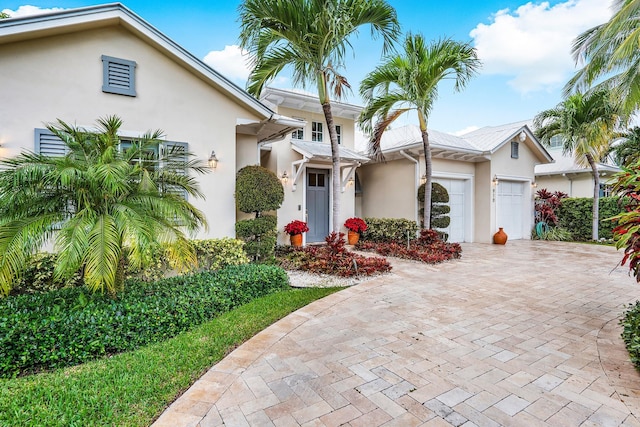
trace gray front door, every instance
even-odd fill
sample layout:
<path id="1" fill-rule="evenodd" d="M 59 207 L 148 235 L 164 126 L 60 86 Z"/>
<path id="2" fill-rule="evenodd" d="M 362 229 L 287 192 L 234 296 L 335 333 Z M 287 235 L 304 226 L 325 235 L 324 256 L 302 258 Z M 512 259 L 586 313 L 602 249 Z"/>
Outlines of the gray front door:
<path id="1" fill-rule="evenodd" d="M 321 242 L 329 233 L 329 170 L 307 169 L 306 174 L 307 183 L 306 190 L 307 219 L 309 230 L 306 237 L 307 242 Z"/>

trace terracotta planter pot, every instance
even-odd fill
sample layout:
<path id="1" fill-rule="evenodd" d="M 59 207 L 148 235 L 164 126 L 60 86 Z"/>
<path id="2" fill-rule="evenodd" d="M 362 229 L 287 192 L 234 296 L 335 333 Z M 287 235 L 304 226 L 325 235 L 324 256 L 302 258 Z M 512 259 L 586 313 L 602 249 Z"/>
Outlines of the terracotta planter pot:
<path id="1" fill-rule="evenodd" d="M 302 234 L 296 234 L 294 235 L 290 235 L 290 241 L 292 246 L 297 247 L 301 247 L 302 245 Z"/>
<path id="2" fill-rule="evenodd" d="M 349 230 L 348 233 L 348 244 L 351 245 L 355 245 L 358 243 L 359 239 L 359 233 Z"/>
<path id="3" fill-rule="evenodd" d="M 507 241 L 508 237 L 508 235 L 504 232 L 502 227 L 500 227 L 498 231 L 494 234 L 493 238 L 494 244 L 496 244 L 505 245 Z"/>

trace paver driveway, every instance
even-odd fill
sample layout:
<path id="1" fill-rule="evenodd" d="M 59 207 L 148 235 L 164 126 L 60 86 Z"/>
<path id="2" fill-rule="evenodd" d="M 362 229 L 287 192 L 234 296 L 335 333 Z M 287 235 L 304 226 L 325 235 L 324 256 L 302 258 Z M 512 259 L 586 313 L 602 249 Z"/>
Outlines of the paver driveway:
<path id="1" fill-rule="evenodd" d="M 505 246 L 464 244 L 462 260 L 435 266 L 393 260 L 394 272 L 343 291 L 309 305 L 261 332 L 212 368 L 159 418 L 155 426 L 339 426 L 432 426 L 491 426 L 506 425 L 529 426 L 639 426 L 640 376 L 632 369 L 619 336 L 617 321 L 626 304 L 634 301 L 640 289 L 624 268 L 613 270 L 621 256 L 612 247 L 548 242 L 514 241 Z"/>

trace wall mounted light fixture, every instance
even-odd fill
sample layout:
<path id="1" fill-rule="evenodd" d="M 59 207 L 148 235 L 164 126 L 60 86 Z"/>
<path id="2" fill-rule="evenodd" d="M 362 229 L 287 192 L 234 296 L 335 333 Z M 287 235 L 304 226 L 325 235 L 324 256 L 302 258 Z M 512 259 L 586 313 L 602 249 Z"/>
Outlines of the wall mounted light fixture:
<path id="1" fill-rule="evenodd" d="M 211 154 L 208 159 L 208 164 L 211 169 L 215 170 L 217 167 L 218 163 L 218 159 L 216 155 L 214 150 L 212 150 Z"/>
<path id="2" fill-rule="evenodd" d="M 283 171 L 282 175 L 281 176 L 281 180 L 283 184 L 285 184 L 287 183 L 289 178 L 287 172 L 288 171 Z"/>
<path id="3" fill-rule="evenodd" d="M 423 174 L 420 179 L 420 184 L 425 184 L 427 180 L 426 174 Z"/>
<path id="4" fill-rule="evenodd" d="M 537 188 L 538 184 L 534 181 L 531 182 L 531 186 L 533 189 Z"/>
<path id="5" fill-rule="evenodd" d="M 354 177 L 352 176 L 348 179 L 347 184 L 347 186 L 353 186 L 355 182 Z"/>
<path id="6" fill-rule="evenodd" d="M 494 175 L 492 182 L 492 183 L 494 187 L 498 185 L 499 180 L 497 176 L 498 175 Z"/>
<path id="7" fill-rule="evenodd" d="M 518 138 L 520 142 L 524 142 L 525 141 L 527 136 L 525 132 L 526 131 L 521 131 L 518 137 Z"/>

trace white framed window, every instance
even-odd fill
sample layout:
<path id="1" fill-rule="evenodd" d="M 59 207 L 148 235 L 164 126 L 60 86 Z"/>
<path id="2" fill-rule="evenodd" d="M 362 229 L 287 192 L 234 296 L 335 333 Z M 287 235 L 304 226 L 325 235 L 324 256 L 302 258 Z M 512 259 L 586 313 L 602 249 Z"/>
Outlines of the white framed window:
<path id="1" fill-rule="evenodd" d="M 188 160 L 187 156 L 188 148 L 188 143 L 184 142 L 166 141 L 162 140 L 158 145 L 148 147 L 142 156 L 137 156 L 131 159 L 132 164 L 138 163 L 143 165 L 150 170 L 156 170 L 157 167 L 171 171 L 184 176 L 188 175 L 187 164 Z M 49 130 L 37 128 L 35 131 L 35 153 L 53 157 L 64 157 L 69 151 L 67 145 L 59 138 Z M 119 146 L 119 151 L 124 153 L 138 142 L 133 138 L 121 138 Z M 168 192 L 181 195 L 186 199 L 188 195 L 185 191 L 167 186 L 161 190 Z M 171 160 L 167 160 L 167 154 L 172 154 Z"/>
<path id="2" fill-rule="evenodd" d="M 303 128 L 299 128 L 301 129 L 294 130 L 292 133 L 292 139 L 301 140 L 305 139 L 304 138 L 304 132 Z"/>
<path id="3" fill-rule="evenodd" d="M 103 64 L 103 81 L 102 92 L 136 97 L 135 82 L 135 74 L 136 62 L 128 60 L 102 55 L 101 57 Z"/>
<path id="4" fill-rule="evenodd" d="M 341 144 L 341 125 L 337 125 L 335 126 L 337 138 L 338 144 Z"/>
<path id="5" fill-rule="evenodd" d="M 519 157 L 519 142 L 515 141 L 511 141 L 511 158 L 518 159 Z"/>
<path id="6" fill-rule="evenodd" d="M 561 135 L 555 135 L 550 139 L 549 143 L 549 147 L 552 148 L 562 147 L 563 145 L 563 139 Z"/>
<path id="7" fill-rule="evenodd" d="M 317 142 L 322 142 L 323 140 L 323 124 L 320 122 L 312 122 L 312 141 Z"/>

